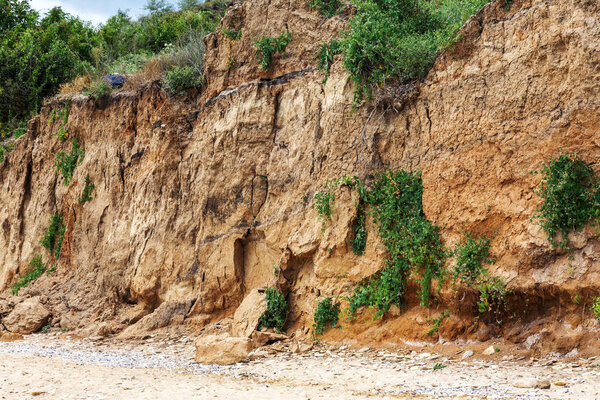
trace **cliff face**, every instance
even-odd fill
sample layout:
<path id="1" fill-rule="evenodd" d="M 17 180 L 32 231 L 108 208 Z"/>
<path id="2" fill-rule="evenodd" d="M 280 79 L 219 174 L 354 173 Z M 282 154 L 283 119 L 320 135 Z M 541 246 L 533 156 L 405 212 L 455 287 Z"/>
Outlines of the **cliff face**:
<path id="1" fill-rule="evenodd" d="M 347 294 L 353 283 L 379 270 L 386 255 L 370 222 L 366 255 L 354 256 L 348 243 L 356 213 L 356 192 L 338 188 L 332 221 L 323 232 L 311 198 L 330 180 L 348 174 L 363 177 L 383 168 L 423 171 L 424 209 L 428 218 L 441 227 L 443 241 L 450 246 L 460 241 L 462 231 L 478 234 L 495 234 L 491 250 L 497 261 L 490 272 L 504 278 L 512 292 L 509 300 L 514 317 L 502 324 L 476 322 L 470 293 L 444 289 L 438 309 L 453 311 L 439 331 L 442 339 L 473 338 L 483 340 L 499 334 L 519 343 L 531 335 L 557 351 L 592 349 L 600 326 L 588 310 L 572 303 L 575 293 L 588 299 L 599 291 L 598 241 L 592 228 L 572 236 L 573 260 L 551 248 L 544 232 L 531 218 L 541 200 L 532 193 L 540 178 L 528 173 L 560 152 L 578 153 L 586 162 L 598 163 L 600 120 L 600 6 L 593 0 L 516 0 L 507 12 L 503 0 L 491 3 L 465 25 L 460 42 L 440 56 L 427 78 L 409 96 L 378 109 L 363 108 L 352 112 L 352 85 L 338 55 L 326 84 L 313 59 L 322 40 L 328 41 L 345 26 L 344 15 L 327 20 L 303 2 L 249 0 L 233 5 L 221 24 L 228 29 L 242 28 L 243 38 L 234 42 L 219 32 L 207 37 L 206 82 L 201 94 L 170 99 L 155 81 L 134 92 L 119 92 L 99 102 L 80 96 L 70 100 L 68 125 L 86 151 L 68 187 L 55 170 L 55 153 L 71 148 L 56 138 L 59 122 L 51 120 L 51 111 L 64 107 L 64 98 L 49 102 L 3 164 L 0 173 L 0 258 L 0 288 L 6 288 L 24 271 L 34 254 L 47 254 L 39 245 L 52 214 L 61 213 L 67 228 L 58 269 L 4 302 L 10 306 L 24 296 L 41 295 L 57 324 L 70 329 L 83 328 L 117 333 L 146 316 L 124 334 L 179 324 L 194 330 L 232 314 L 249 291 L 278 281 L 288 293 L 291 310 L 287 331 L 306 335 L 318 297 Z M 376 323 L 353 322 L 347 329 L 327 333 L 325 338 L 367 341 L 429 340 L 426 317 L 437 315 L 436 308 L 422 309 L 411 299 L 407 311 L 394 311 Z M 284 59 L 276 58 L 269 72 L 259 71 L 252 39 L 277 35 L 288 29 L 295 35 Z M 87 176 L 96 185 L 91 202 L 78 203 Z"/>

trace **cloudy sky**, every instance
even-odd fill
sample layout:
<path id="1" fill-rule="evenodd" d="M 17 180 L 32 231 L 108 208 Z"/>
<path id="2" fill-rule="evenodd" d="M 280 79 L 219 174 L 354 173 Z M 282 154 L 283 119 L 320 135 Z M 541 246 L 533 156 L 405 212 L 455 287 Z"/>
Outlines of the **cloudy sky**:
<path id="1" fill-rule="evenodd" d="M 146 3 L 146 0 L 105 0 L 101 1 L 97 0 L 31 0 L 30 3 L 33 8 L 40 11 L 45 12 L 54 7 L 61 6 L 67 12 L 71 14 L 76 15 L 85 20 L 91 21 L 95 25 L 106 21 L 111 16 L 115 14 L 120 9 L 125 10 L 129 9 L 129 15 L 133 16 L 137 16 L 144 12 L 143 7 Z M 176 3 L 174 0 L 170 3 Z"/>

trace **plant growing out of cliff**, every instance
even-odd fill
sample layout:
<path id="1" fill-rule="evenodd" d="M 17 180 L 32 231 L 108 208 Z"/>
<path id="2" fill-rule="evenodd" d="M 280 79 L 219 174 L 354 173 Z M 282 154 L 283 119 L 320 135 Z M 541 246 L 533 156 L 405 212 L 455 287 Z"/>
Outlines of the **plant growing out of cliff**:
<path id="1" fill-rule="evenodd" d="M 284 296 L 274 287 L 270 287 L 265 292 L 267 304 L 267 308 L 265 312 L 261 317 L 257 329 L 260 331 L 262 327 L 271 328 L 275 328 L 278 333 L 283 329 L 287 318 L 288 310 L 287 302 Z"/>
<path id="2" fill-rule="evenodd" d="M 288 45 L 293 39 L 291 31 L 286 31 L 286 32 L 277 37 L 264 37 L 259 40 L 254 40 L 257 51 L 256 52 L 261 69 L 265 71 L 269 69 L 271 64 L 272 58 L 275 54 L 279 53 L 284 59 L 285 55 L 285 51 Z"/>
<path id="3" fill-rule="evenodd" d="M 592 306 L 592 310 L 595 316 L 600 320 L 600 297 L 596 297 L 594 302 Z"/>
<path id="4" fill-rule="evenodd" d="M 366 215 L 363 204 L 359 203 L 357 210 L 357 215 L 355 223 L 353 228 L 354 232 L 354 236 L 351 241 L 350 245 L 354 254 L 359 256 L 363 255 L 366 247 L 368 232 L 366 228 Z"/>
<path id="5" fill-rule="evenodd" d="M 60 172 L 63 176 L 65 185 L 68 186 L 73 176 L 74 171 L 76 167 L 84 158 L 85 154 L 82 148 L 80 148 L 78 139 L 74 137 L 72 144 L 72 149 L 70 153 L 60 152 L 56 154 L 56 170 Z"/>
<path id="6" fill-rule="evenodd" d="M 450 313 L 450 310 L 446 310 L 442 312 L 438 318 L 433 318 L 429 320 L 434 323 L 433 327 L 426 333 L 430 336 L 437 332 L 438 331 L 441 324 L 444 319 L 449 317 Z"/>
<path id="7" fill-rule="evenodd" d="M 0 163 L 2 163 L 7 155 L 13 150 L 15 146 L 14 143 L 0 143 Z"/>
<path id="8" fill-rule="evenodd" d="M 26 274 L 21 277 L 16 284 L 11 287 L 11 293 L 14 295 L 18 295 L 20 289 L 24 288 L 37 279 L 46 271 L 46 267 L 42 260 L 41 255 L 35 255 L 29 265 L 29 269 Z"/>
<path id="9" fill-rule="evenodd" d="M 329 18 L 332 17 L 338 13 L 343 3 L 339 0 L 312 0 L 308 2 L 309 6 L 313 9 L 318 9 L 320 13 L 324 15 Z"/>
<path id="10" fill-rule="evenodd" d="M 202 83 L 202 74 L 193 66 L 175 66 L 169 71 L 167 71 L 163 79 L 165 84 L 165 88 L 168 93 L 172 95 L 184 95 L 186 90 L 200 87 Z"/>
<path id="11" fill-rule="evenodd" d="M 88 175 L 87 177 L 86 175 L 85 182 L 85 186 L 82 192 L 82 196 L 77 201 L 81 204 L 85 203 L 91 200 L 91 195 L 95 186 L 90 180 Z"/>
<path id="12" fill-rule="evenodd" d="M 237 41 L 237 40 L 241 39 L 242 35 L 242 29 L 232 30 L 224 28 L 222 30 L 223 34 L 233 41 Z"/>
<path id="13" fill-rule="evenodd" d="M 322 42 L 316 57 L 315 59 L 318 61 L 318 69 L 325 72 L 325 77 L 321 83 L 325 83 L 329 76 L 332 63 L 333 65 L 334 57 L 342 52 L 342 49 L 339 41 L 335 40 L 332 40 L 328 43 Z"/>
<path id="14" fill-rule="evenodd" d="M 56 119 L 60 119 L 60 124 L 59 129 L 57 134 L 57 138 L 62 141 L 68 140 L 69 134 L 67 125 L 69 114 L 69 101 L 66 101 L 62 110 L 56 109 L 52 111 L 50 118 L 48 122 L 50 124 Z"/>
<path id="15" fill-rule="evenodd" d="M 402 170 L 385 172 L 377 174 L 372 185 L 368 188 L 359 182 L 357 186 L 362 201 L 371 208 L 374 222 L 378 227 L 378 233 L 389 254 L 382 270 L 360 283 L 349 298 L 349 317 L 351 318 L 361 306 L 370 306 L 376 309 L 375 318 L 380 318 L 387 312 L 392 304 L 400 306 L 404 304 L 403 296 L 407 286 L 407 280 L 410 276 L 420 284 L 419 297 L 422 306 L 427 306 L 430 302 L 433 279 L 438 281 L 437 291 L 441 287 L 445 274 L 444 266 L 448 253 L 442 243 L 439 234 L 439 228 L 425 218 L 422 208 L 422 199 L 423 187 L 420 173 L 410 173 Z"/>
<path id="16" fill-rule="evenodd" d="M 592 167 L 575 156 L 564 154 L 556 158 L 551 159 L 549 163 L 543 165 L 542 169 L 532 173 L 542 175 L 541 181 L 535 192 L 544 201 L 538 209 L 534 217 L 538 219 L 553 246 L 568 250 L 568 233 L 573 230 L 580 230 L 587 223 L 597 219 L 600 213 L 600 181 L 595 175 Z"/>
<path id="17" fill-rule="evenodd" d="M 493 277 L 478 286 L 479 292 L 479 301 L 477 302 L 478 310 L 481 313 L 491 312 L 497 315 L 501 312 L 506 309 L 507 305 L 506 300 L 506 296 L 507 292 L 506 285 L 502 279 L 498 277 Z"/>
<path id="18" fill-rule="evenodd" d="M 477 239 L 470 234 L 466 234 L 465 240 L 458 245 L 454 252 L 456 255 L 456 264 L 453 271 L 455 278 L 467 284 L 473 285 L 480 281 L 482 277 L 487 275 L 487 271 L 484 265 L 495 263 L 495 259 L 490 256 L 489 251 L 490 243 L 494 236 L 482 236 Z"/>
<path id="19" fill-rule="evenodd" d="M 315 205 L 315 209 L 317 213 L 318 217 L 321 222 L 322 226 L 322 230 L 325 230 L 327 223 L 331 220 L 331 216 L 333 213 L 333 207 L 335 199 L 335 194 L 328 189 L 328 191 L 318 192 L 314 195 Z"/>
<path id="20" fill-rule="evenodd" d="M 333 301 L 332 297 L 328 297 L 319 302 L 313 316 L 314 321 L 313 326 L 315 336 L 323 334 L 324 330 L 327 326 L 334 327 L 338 327 L 338 323 L 340 311 L 340 307 L 338 303 Z"/>
<path id="21" fill-rule="evenodd" d="M 54 255 L 55 259 L 59 259 L 63 240 L 66 229 L 66 227 L 63 223 L 62 218 L 62 214 L 56 214 L 52 216 L 49 225 L 43 238 L 41 242 L 42 246 L 47 249 L 50 253 Z"/>

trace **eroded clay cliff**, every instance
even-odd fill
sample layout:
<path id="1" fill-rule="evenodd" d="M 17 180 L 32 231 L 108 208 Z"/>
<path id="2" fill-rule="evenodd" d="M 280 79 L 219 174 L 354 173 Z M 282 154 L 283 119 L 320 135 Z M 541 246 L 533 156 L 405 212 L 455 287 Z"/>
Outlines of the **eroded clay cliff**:
<path id="1" fill-rule="evenodd" d="M 356 193 L 344 187 L 337 190 L 332 221 L 323 232 L 311 199 L 330 180 L 349 174 L 368 180 L 371 174 L 384 168 L 423 171 L 424 209 L 427 217 L 441 227 L 443 240 L 449 246 L 458 242 L 463 232 L 495 235 L 491 252 L 497 260 L 490 272 L 507 281 L 513 316 L 501 324 L 477 320 L 469 290 L 443 289 L 440 302 L 429 308 L 420 308 L 412 290 L 408 309 L 394 310 L 375 323 L 366 315 L 341 330 L 328 330 L 325 339 L 379 342 L 505 338 L 517 342 L 529 341 L 560 351 L 595 351 L 600 325 L 586 308 L 573 304 L 572 295 L 597 295 L 600 281 L 599 243 L 592 228 L 573 236 L 574 260 L 552 248 L 540 226 L 530 219 L 541 200 L 532 193 L 540 178 L 528 173 L 560 152 L 578 153 L 586 162 L 598 163 L 600 122 L 600 8 L 595 0 L 515 0 L 507 12 L 504 1 L 494 1 L 468 21 L 457 44 L 439 56 L 427 78 L 406 95 L 377 108 L 366 106 L 353 112 L 353 86 L 338 55 L 326 84 L 313 59 L 322 40 L 328 41 L 346 26 L 347 14 L 326 19 L 301 1 L 246 0 L 233 6 L 222 21 L 224 28 L 244 30 L 242 39 L 234 42 L 219 32 L 207 38 L 205 85 L 200 93 L 189 93 L 182 98 L 170 98 L 157 82 L 149 82 L 136 91 L 121 91 L 100 102 L 81 96 L 70 99 L 69 128 L 85 149 L 85 156 L 68 187 L 55 169 L 55 153 L 71 146 L 56 139 L 59 122 L 50 120 L 52 110 L 63 107 L 65 99 L 58 98 L 47 104 L 3 164 L 0 173 L 0 249 L 0 288 L 6 289 L 27 266 L 34 254 L 45 254 L 40 243 L 52 214 L 62 213 L 67 227 L 58 269 L 4 302 L 7 309 L 25 297 L 40 296 L 57 326 L 93 334 L 134 334 L 170 325 L 194 331 L 233 314 L 247 293 L 279 281 L 292 308 L 286 331 L 307 336 L 317 300 L 324 296 L 347 295 L 355 283 L 379 270 L 386 255 L 371 225 L 365 256 L 355 256 L 348 245 L 356 212 Z M 288 29 L 295 36 L 284 59 L 277 57 L 268 72 L 259 70 L 252 39 L 276 35 Z M 433 337 L 427 336 L 428 318 L 447 308 L 452 313 Z M 87 176 L 96 185 L 91 202 L 78 203 Z"/>

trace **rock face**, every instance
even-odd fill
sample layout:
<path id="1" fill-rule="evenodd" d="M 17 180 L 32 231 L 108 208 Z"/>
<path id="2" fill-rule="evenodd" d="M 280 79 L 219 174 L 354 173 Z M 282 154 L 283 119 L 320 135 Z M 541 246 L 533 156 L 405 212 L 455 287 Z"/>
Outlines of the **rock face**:
<path id="1" fill-rule="evenodd" d="M 476 326 L 474 301 L 444 289 L 440 300 L 455 318 L 440 327 L 440 337 L 482 339 L 502 335 L 519 342 L 547 327 L 538 344 L 574 348 L 573 343 L 559 345 L 557 334 L 568 338 L 581 325 L 586 335 L 577 335 L 578 349 L 592 348 L 598 329 L 590 314 L 573 313 L 572 294 L 596 294 L 600 275 L 598 243 L 591 228 L 578 234 L 573 257 L 553 250 L 541 229 L 531 217 L 541 201 L 532 193 L 540 177 L 528 174 L 559 152 L 577 152 L 586 162 L 599 163 L 600 97 L 599 5 L 596 1 L 514 0 L 508 12 L 503 0 L 491 2 L 465 25 L 459 42 L 439 57 L 430 73 L 410 97 L 379 108 L 352 109 L 352 84 L 338 55 L 326 84 L 312 60 L 322 40 L 330 40 L 345 26 L 347 14 L 325 19 L 302 0 L 247 0 L 232 7 L 222 22 L 224 29 L 243 27 L 243 39 L 233 42 L 219 31 L 207 38 L 206 81 L 201 95 L 171 99 L 155 81 L 134 92 L 121 91 L 100 102 L 81 96 L 70 99 L 68 127 L 85 149 L 85 156 L 68 187 L 55 171 L 55 153 L 70 150 L 71 143 L 56 139 L 59 122 L 50 120 L 52 110 L 64 107 L 64 98 L 49 102 L 1 166 L 0 179 L 0 288 L 7 288 L 25 269 L 35 253 L 47 255 L 39 244 L 52 214 L 62 213 L 66 229 L 58 270 L 24 290 L 46 294 L 54 316 L 68 314 L 85 325 L 93 321 L 126 320 L 132 307 L 158 312 L 143 318 L 147 330 L 174 323 L 196 329 L 233 314 L 244 298 L 257 289 L 272 284 L 275 269 L 292 308 L 286 330 L 308 334 L 316 301 L 323 296 L 346 296 L 355 283 L 379 270 L 385 257 L 371 221 L 367 221 L 369 237 L 364 256 L 355 256 L 348 245 L 356 212 L 356 192 L 344 187 L 337 189 L 332 220 L 323 231 L 311 199 L 328 181 L 348 174 L 366 178 L 383 168 L 423 171 L 424 209 L 427 217 L 438 225 L 448 247 L 461 240 L 463 230 L 475 235 L 496 233 L 490 250 L 497 260 L 490 273 L 506 280 L 517 317 L 501 325 L 489 320 Z M 429 311 L 417 306 L 412 285 L 407 309 L 375 324 L 354 323 L 349 329 L 328 331 L 327 338 L 357 337 L 366 342 L 393 341 L 399 338 L 427 340 Z M 287 28 L 295 35 L 284 59 L 275 59 L 270 71 L 259 71 L 251 39 L 279 34 Z M 87 176 L 95 186 L 91 202 L 78 203 Z M 230 55 L 237 61 L 237 68 L 226 68 Z M 185 305 L 171 308 L 162 303 Z"/>
<path id="2" fill-rule="evenodd" d="M 17 304 L 10 314 L 2 320 L 4 327 L 11 332 L 21 334 L 30 334 L 39 331 L 48 321 L 51 313 L 44 306 L 37 297 L 34 297 Z"/>
<path id="3" fill-rule="evenodd" d="M 226 336 L 211 335 L 202 337 L 196 341 L 196 362 L 203 364 L 211 364 L 230 365 L 244 360 L 253 348 L 252 342 L 249 338 L 245 338 Z"/>

